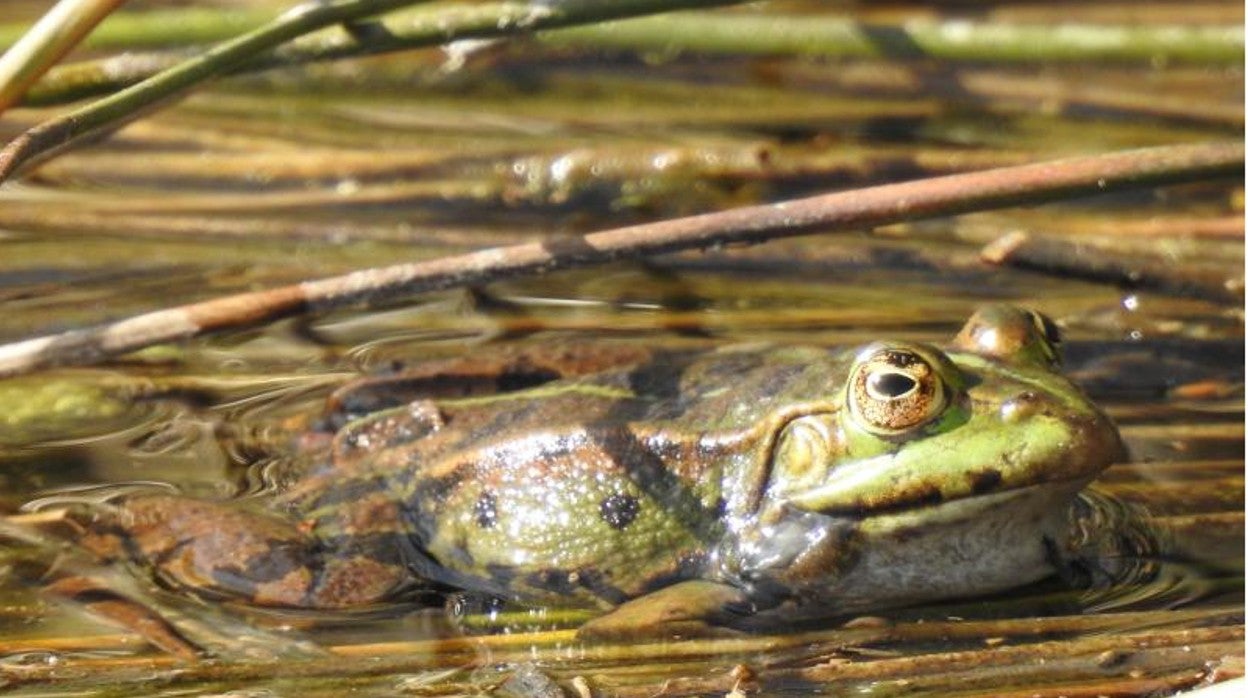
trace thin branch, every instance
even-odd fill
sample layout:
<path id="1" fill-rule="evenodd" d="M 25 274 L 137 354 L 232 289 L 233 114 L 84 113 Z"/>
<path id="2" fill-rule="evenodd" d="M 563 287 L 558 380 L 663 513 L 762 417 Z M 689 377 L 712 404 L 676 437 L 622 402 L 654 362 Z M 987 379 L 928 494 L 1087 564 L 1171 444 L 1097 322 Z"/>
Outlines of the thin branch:
<path id="1" fill-rule="evenodd" d="M 1178 295 L 1225 303 L 1242 303 L 1244 299 L 1244 278 L 1242 273 L 1232 273 L 1227 264 L 1191 263 L 1176 265 L 1173 259 L 1161 254 L 1131 253 L 1108 249 L 1080 240 L 1055 239 L 1014 231 L 996 240 L 982 249 L 981 258 L 988 263 L 1035 270 L 1131 288 L 1153 289 Z"/>
<path id="2" fill-rule="evenodd" d="M 353 21 L 424 0 L 331 0 L 323 3 L 300 5 L 267 24 L 210 49 L 203 54 L 133 86 L 69 114 L 44 123 L 24 133 L 0 151 L 0 183 L 8 178 L 20 167 L 37 158 L 47 156 L 94 136 L 109 132 L 142 115 L 146 110 L 175 99 L 201 83 L 227 72 L 253 57 L 295 38 L 330 25 Z"/>
<path id="3" fill-rule="evenodd" d="M 706 17 L 682 14 L 598 24 L 543 35 L 543 41 L 557 45 L 607 47 L 669 52 L 676 49 L 715 54 L 805 55 L 827 57 L 963 60 L 1002 62 L 1057 62 L 1156 61 L 1204 63 L 1236 63 L 1243 60 L 1244 32 L 1241 25 L 1179 26 L 1165 23 L 1154 25 L 1103 25 L 1062 22 L 1029 24 L 958 19 L 912 21 L 889 25 L 836 17 L 794 16 L 759 13 L 718 15 Z"/>
<path id="4" fill-rule="evenodd" d="M 123 0 L 60 0 L 16 43 L 0 59 L 0 113 L 21 99 L 29 87 L 54 64 L 77 45 L 97 23 L 110 14 Z"/>
<path id="5" fill-rule="evenodd" d="M 243 293 L 140 315 L 91 329 L 78 330 L 0 346 L 0 376 L 66 364 L 87 364 L 157 344 L 266 323 L 297 314 L 565 268 L 731 243 L 754 243 L 773 238 L 811 233 L 868 229 L 880 225 L 1027 203 L 1031 204 L 1122 189 L 1240 174 L 1245 162 L 1242 142 L 1220 142 L 1125 151 L 885 185 L 626 227 L 577 237 L 533 242 L 422 262 L 370 269 L 260 292 Z"/>
<path id="6" fill-rule="evenodd" d="M 225 40 L 251 30 L 272 19 L 274 12 L 272 3 L 214 3 L 218 6 L 200 6 L 204 3 L 144 3 L 143 10 L 116 13 L 98 26 L 83 43 L 83 47 L 94 52 L 137 50 L 212 43 Z M 28 22 L 0 21 L 0 47 L 15 44 L 29 29 Z"/>
<path id="7" fill-rule="evenodd" d="M 544 29 L 593 23 L 622 16 L 634 19 L 543 33 L 540 38 L 546 43 L 591 49 L 611 47 L 632 51 L 689 51 L 738 55 L 805 55 L 832 58 L 858 58 L 970 60 L 1000 64 L 1039 62 L 1175 62 L 1234 65 L 1243 61 L 1243 27 L 1233 24 L 1201 25 L 1158 23 L 1151 25 L 1071 24 L 1062 16 L 1025 24 L 996 21 L 925 21 L 896 24 L 870 23 L 845 18 L 758 14 L 671 14 L 658 17 L 635 18 L 656 9 L 639 7 L 656 3 L 627 0 L 605 7 L 555 6 L 549 15 L 532 22 L 527 29 Z M 456 37 L 487 38 L 515 32 L 513 17 L 534 14 L 529 3 L 495 2 L 459 7 L 440 7 L 435 11 L 375 20 L 365 32 L 326 30 L 300 39 L 267 56 L 239 65 L 233 73 L 431 46 Z M 139 53 L 132 50 L 123 55 L 57 67 L 33 89 L 30 104 L 50 104 L 102 94 L 128 86 L 186 59 L 183 49 Z M 1185 118 L 1236 120 L 1235 114 L 1202 115 L 1176 98 L 1157 105 L 1130 94 L 1100 95 L 1088 89 L 1081 98 L 1139 109 L 1179 110 Z M 730 2 L 661 2 L 666 10 L 734 4 Z M 173 20 L 160 13 L 145 33 L 157 34 L 162 16 L 166 26 Z M 1008 83 L 992 87 L 997 91 L 1019 88 Z M 220 18 L 224 30 L 231 17 Z"/>
<path id="8" fill-rule="evenodd" d="M 359 22 L 364 18 L 406 5 L 417 4 L 417 0 L 336 0 L 323 5 L 304 5 L 271 22 L 101 100 L 26 131 L 0 151 L 0 183 L 25 166 L 114 129 L 216 77 L 232 72 L 276 47 L 297 38 L 290 51 L 315 50 L 324 58 L 404 48 L 439 45 L 457 39 L 507 36 L 551 28 L 680 9 L 736 4 L 744 0 L 616 0 L 610 4 L 588 0 L 563 2 L 549 5 L 524 2 L 497 3 L 484 6 L 449 7 L 403 19 L 403 39 L 396 39 L 397 24 Z M 322 35 L 313 31 L 344 22 L 351 27 Z"/>

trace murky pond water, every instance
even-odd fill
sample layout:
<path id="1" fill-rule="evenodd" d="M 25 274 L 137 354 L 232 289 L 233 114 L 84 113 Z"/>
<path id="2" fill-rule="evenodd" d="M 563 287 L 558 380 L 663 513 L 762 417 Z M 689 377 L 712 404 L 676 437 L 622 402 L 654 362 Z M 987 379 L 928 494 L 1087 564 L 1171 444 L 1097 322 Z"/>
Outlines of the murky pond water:
<path id="1" fill-rule="evenodd" d="M 1014 208 L 841 235 L 680 254 L 321 314 L 130 354 L 101 366 L 50 370 L 0 381 L 0 689 L 16 695 L 343 695 L 450 695 L 488 693 L 510 678 L 513 693 L 544 696 L 544 680 L 598 695 L 848 694 L 893 695 L 1158 695 L 1243 674 L 1243 182 L 1214 180 L 1033 208 Z M 1165 534 L 1165 554 L 1132 561 L 1138 572 L 1093 588 L 1051 579 L 998 595 L 843 617 L 788 632 L 709 640 L 583 643 L 557 609 L 497 609 L 472 596 L 352 612 L 259 611 L 169 591 L 142 570 L 92 561 L 58 512 L 139 492 L 175 491 L 207 499 L 265 498 L 300 469 L 291 424 L 313 424 L 331 392 L 352 380 L 430 361 L 593 341 L 608 346 L 718 347 L 763 342 L 853 346 L 888 337 L 945 344 L 977 307 L 997 300 L 1033 307 L 1053 317 L 1064 332 L 1065 369 L 1118 423 L 1131 457 L 1098 477 L 1091 500 L 1111 513 L 1121 506 Z M 679 50 L 678 32 L 664 51 L 648 43 L 593 50 L 593 38 L 520 42 L 447 55 L 436 51 L 236 78 L 133 124 L 96 146 L 55 159 L 0 190 L 0 342 L 53 333 L 181 303 L 380 265 L 821 191 L 1112 149 L 1242 136 L 1242 61 L 1089 58 L 1038 63 L 990 53 L 973 61 L 904 55 L 794 56 L 776 48 Z M 1031 5 L 1007 3 L 956 20 L 990 25 L 1080 23 L 1099 28 L 1242 25 L 1242 6 L 1212 1 L 1192 9 L 1157 1 L 1124 21 L 1073 5 L 1059 17 Z M 1067 259 L 1127 260 L 1148 271 L 1119 277 L 1072 263 L 1054 270 L 990 265 L 979 259 L 982 246 L 1016 230 L 1078 247 Z M 210 658 L 194 660 L 161 652 L 134 631 L 102 619 L 101 604 L 137 599 L 174 631 Z M 933 10 L 903 6 L 851 7 L 850 18 L 884 32 L 931 19 Z M 818 6 L 777 3 L 731 15 L 841 21 Z M 0 124 L 5 139 L 56 111 L 15 109 Z M 98 583 L 82 594 L 49 594 L 46 586 L 85 575 Z"/>
<path id="2" fill-rule="evenodd" d="M 1184 557 L 1108 588 L 1079 591 L 1053 581 L 989 599 L 894 611 L 872 619 L 798 636 L 624 647 L 580 645 L 566 632 L 535 632 L 558 626 L 551 613 L 486 621 L 478 616 L 455 618 L 454 607 L 396 608 L 368 613 L 289 613 L 217 608 L 136 583 L 124 572 L 97 568 L 54 543 L 16 539 L 6 555 L 4 642 L 8 665 L 79 687 L 115 680 L 215 686 L 267 686 L 276 691 L 335 693 L 349 685 L 380 692 L 432 680 L 438 692 L 487 687 L 506 677 L 513 663 L 535 659 L 557 676 L 591 675 L 626 694 L 667 678 L 701 679 L 700 691 L 723 685 L 735 664 L 758 667 L 770 691 L 807 691 L 814 681 L 878 687 L 917 670 L 902 665 L 880 675 L 844 676 L 828 668 L 863 657 L 879 661 L 1007 645 L 1032 648 L 1043 637 L 1095 644 L 1099 638 L 1196 633 L 1182 642 L 1211 662 L 1233 653 L 1236 640 L 1214 632 L 1237 624 L 1242 608 L 1242 403 L 1236 388 L 1242 381 L 1242 346 L 1221 310 L 1145 296 L 1134 311 L 1123 310 L 1119 293 L 1109 292 L 1080 313 L 1059 315 L 1071 327 L 1067 367 L 1117 420 L 1134 457 L 1099 478 L 1097 490 L 1142 507 L 1175 534 Z M 770 295 L 762 277 L 699 273 L 683 276 L 684 290 L 703 304 L 700 314 L 738 316 L 740 321 L 667 329 L 670 288 L 646 272 L 620 270 L 616 278 L 638 310 L 539 302 L 521 285 L 496 291 L 497 299 L 515 301 L 503 311 L 472 308 L 468 297 L 450 296 L 413 310 L 343 314 L 308 325 L 207 341 L 108 370 L 62 370 L 4 383 L 5 404 L 41 409 L 33 418 L 11 410 L 4 448 L 5 509 L 16 522 L 65 506 L 165 488 L 209 498 L 264 496 L 288 466 L 275 425 L 292 415 L 318 414 L 327 394 L 352 376 L 425 357 L 462 356 L 495 346 L 555 344 L 588 335 L 613 343 L 728 344 L 761 339 L 830 343 L 888 336 L 942 339 L 981 299 L 950 292 L 937 300 L 946 318 L 906 319 L 901 312 L 927 312 L 899 301 L 872 319 L 856 305 L 838 312 L 834 298 L 853 289 L 814 280 L 800 285 L 813 298 L 809 309 L 794 307 L 799 293 Z M 131 635 L 119 635 L 84 609 L 39 592 L 40 581 L 70 570 L 94 574 L 178 617 L 188 636 L 226 661 L 177 671 Z M 1123 333 L 1166 321 L 1221 331 L 1201 338 L 1123 339 Z M 462 640 L 460 623 L 477 633 L 511 623 L 510 634 Z M 1001 677 L 973 662 L 961 669 L 990 685 Z M 939 693 L 948 678 L 922 675 L 914 680 Z M 600 279 L 563 298 L 586 299 Z M 1046 307 L 1046 300 L 1023 296 L 1017 300 Z"/>

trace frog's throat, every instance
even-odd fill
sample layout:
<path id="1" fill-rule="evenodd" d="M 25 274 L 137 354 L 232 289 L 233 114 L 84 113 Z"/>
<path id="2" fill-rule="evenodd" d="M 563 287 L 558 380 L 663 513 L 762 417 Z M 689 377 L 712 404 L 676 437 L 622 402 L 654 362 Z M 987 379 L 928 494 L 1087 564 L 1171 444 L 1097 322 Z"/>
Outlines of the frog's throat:
<path id="1" fill-rule="evenodd" d="M 1076 479 L 1036 484 L 904 511 L 880 512 L 853 524 L 858 544 L 853 562 L 825 593 L 842 611 L 915 604 L 928 600 L 992 593 L 1041 579 L 1053 572 L 1052 541 L 1062 538 L 1070 523 L 1071 507 L 1084 483 Z"/>

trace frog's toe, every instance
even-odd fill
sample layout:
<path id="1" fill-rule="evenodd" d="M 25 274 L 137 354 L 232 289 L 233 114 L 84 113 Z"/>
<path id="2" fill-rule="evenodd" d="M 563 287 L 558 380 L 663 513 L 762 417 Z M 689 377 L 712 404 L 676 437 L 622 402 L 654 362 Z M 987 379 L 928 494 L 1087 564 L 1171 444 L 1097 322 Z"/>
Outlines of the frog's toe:
<path id="1" fill-rule="evenodd" d="M 42 588 L 42 593 L 53 598 L 80 605 L 94 615 L 110 622 L 138 636 L 157 648 L 177 658 L 188 661 L 198 659 L 204 655 L 204 649 L 185 634 L 156 608 L 125 595 L 102 580 L 86 576 L 66 575 L 56 579 Z"/>
<path id="2" fill-rule="evenodd" d="M 606 614 L 588 622 L 578 630 L 577 637 L 584 640 L 624 640 L 646 638 L 734 637 L 742 632 L 723 624 L 734 616 L 743 615 L 750 606 L 748 597 L 741 589 L 720 583 L 695 580 L 680 583 L 629 601 Z"/>

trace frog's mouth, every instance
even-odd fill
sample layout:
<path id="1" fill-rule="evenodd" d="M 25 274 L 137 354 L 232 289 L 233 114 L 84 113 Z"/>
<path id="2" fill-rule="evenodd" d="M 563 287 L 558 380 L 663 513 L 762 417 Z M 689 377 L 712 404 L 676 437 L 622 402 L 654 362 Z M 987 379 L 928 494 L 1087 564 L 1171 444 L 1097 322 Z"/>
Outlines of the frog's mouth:
<path id="1" fill-rule="evenodd" d="M 822 515 L 856 519 L 864 519 L 881 515 L 959 507 L 968 508 L 971 501 L 989 502 L 1004 497 L 1025 497 L 1032 494 L 1067 492 L 1072 495 L 1090 482 L 1096 474 L 1088 474 L 1075 477 L 1055 478 L 1028 481 L 1006 486 L 997 479 L 992 480 L 990 487 L 986 485 L 966 491 L 944 492 L 934 485 L 895 490 L 885 498 L 864 497 L 861 493 L 848 491 L 843 483 L 817 488 L 788 498 L 787 503 L 794 508 Z"/>

